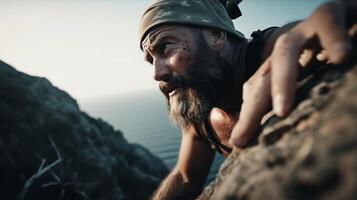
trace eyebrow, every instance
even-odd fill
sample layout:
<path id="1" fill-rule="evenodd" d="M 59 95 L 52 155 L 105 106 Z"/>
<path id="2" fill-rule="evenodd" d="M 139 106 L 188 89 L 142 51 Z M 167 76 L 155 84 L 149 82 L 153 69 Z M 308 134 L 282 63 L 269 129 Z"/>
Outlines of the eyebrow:
<path id="1" fill-rule="evenodd" d="M 160 45 L 161 44 L 165 41 L 170 40 L 172 40 L 177 41 L 178 39 L 172 36 L 168 35 L 165 36 L 159 37 L 160 38 L 156 37 L 155 37 L 153 42 L 150 42 L 152 40 L 149 40 L 149 45 L 148 50 L 155 52 Z M 156 39 L 157 38 L 159 39 Z"/>
<path id="2" fill-rule="evenodd" d="M 144 49 L 144 60 L 152 64 L 152 58 L 147 51 L 152 52 L 156 52 L 162 43 L 169 39 L 171 40 L 178 41 L 178 39 L 172 36 L 168 35 L 167 35 L 160 37 L 157 35 L 151 38 L 149 35 L 147 46 L 149 47 L 145 48 Z M 154 42 L 151 42 L 152 41 Z"/>

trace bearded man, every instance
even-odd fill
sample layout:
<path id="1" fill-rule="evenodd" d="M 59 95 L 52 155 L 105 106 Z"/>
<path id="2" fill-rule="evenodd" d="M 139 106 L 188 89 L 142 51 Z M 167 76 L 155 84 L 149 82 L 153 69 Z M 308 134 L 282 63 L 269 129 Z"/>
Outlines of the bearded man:
<path id="1" fill-rule="evenodd" d="M 240 16 L 240 11 L 238 7 L 239 0 L 158 0 L 146 10 L 142 18 L 140 28 L 140 46 L 145 55 L 145 59 L 155 67 L 154 77 L 159 83 L 160 89 L 167 99 L 170 118 L 182 131 L 182 138 L 179 156 L 176 166 L 163 182 L 155 194 L 153 199 L 194 199 L 200 193 L 207 176 L 216 151 L 226 156 L 235 148 L 243 148 L 256 134 L 260 126 L 261 119 L 273 104 L 273 109 L 278 116 L 286 116 L 292 107 L 296 85 L 298 67 L 308 64 L 311 59 L 338 64 L 344 62 L 350 57 L 353 46 L 349 36 L 354 37 L 356 33 L 356 3 L 352 1 L 336 1 L 323 4 L 305 21 L 292 23 L 280 28 L 274 27 L 254 32 L 250 41 L 235 29 L 231 20 Z"/>

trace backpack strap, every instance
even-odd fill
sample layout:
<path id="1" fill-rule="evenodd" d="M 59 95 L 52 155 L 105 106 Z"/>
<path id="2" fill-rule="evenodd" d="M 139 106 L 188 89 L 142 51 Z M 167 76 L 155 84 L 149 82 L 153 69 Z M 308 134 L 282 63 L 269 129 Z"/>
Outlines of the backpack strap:
<path id="1" fill-rule="evenodd" d="M 230 153 L 233 150 L 227 146 L 223 144 L 219 141 L 216 133 L 212 127 L 211 122 L 210 124 L 209 119 L 207 119 L 201 124 L 199 124 L 195 123 L 194 126 L 199 137 L 209 142 L 211 146 L 211 148 L 217 151 L 218 153 L 223 154 L 223 150 Z"/>

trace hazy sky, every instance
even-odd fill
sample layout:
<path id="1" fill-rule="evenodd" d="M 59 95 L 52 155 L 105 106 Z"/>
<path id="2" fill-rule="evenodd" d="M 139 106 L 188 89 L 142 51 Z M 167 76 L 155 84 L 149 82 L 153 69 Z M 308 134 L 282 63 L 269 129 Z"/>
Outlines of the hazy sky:
<path id="1" fill-rule="evenodd" d="M 145 8 L 150 4 L 151 0 L 0 0 L 0 59 L 14 66 L 19 70 L 33 75 L 46 77 L 55 85 L 68 92 L 77 99 L 82 100 L 93 98 L 106 97 L 157 88 L 157 84 L 153 79 L 153 68 L 143 61 L 143 56 L 139 48 L 137 32 L 140 18 Z M 290 21 L 307 17 L 323 0 L 245 0 L 240 4 L 243 16 L 235 21 L 236 28 L 249 37 L 250 33 L 255 30 L 275 25 L 282 25 Z"/>

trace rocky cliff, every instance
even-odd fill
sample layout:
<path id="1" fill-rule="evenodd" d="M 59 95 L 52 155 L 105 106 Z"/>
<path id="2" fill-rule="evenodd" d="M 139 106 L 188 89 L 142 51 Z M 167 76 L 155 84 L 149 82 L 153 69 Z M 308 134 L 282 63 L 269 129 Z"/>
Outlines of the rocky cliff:
<path id="1" fill-rule="evenodd" d="M 4 200 L 23 199 L 64 199 L 72 200 L 93 199 L 98 200 L 141 199 L 147 199 L 167 173 L 167 169 L 163 162 L 139 145 L 128 143 L 124 138 L 122 133 L 101 120 L 92 118 L 80 110 L 75 100 L 66 93 L 53 86 L 44 78 L 33 77 L 17 71 L 5 63 L 0 61 L 0 199 Z"/>
<path id="2" fill-rule="evenodd" d="M 264 127 L 257 140 L 246 149 L 239 151 L 235 150 L 224 162 L 217 177 L 204 191 L 198 199 L 203 200 L 248 199 L 252 200 L 271 199 L 278 200 L 289 199 L 324 199 L 328 200 L 345 199 L 357 199 L 357 65 L 352 67 L 332 66 L 325 66 L 315 71 L 304 80 L 298 92 L 298 98 L 296 107 L 290 115 L 285 118 L 279 118 L 270 114 L 265 117 L 266 121 Z"/>

